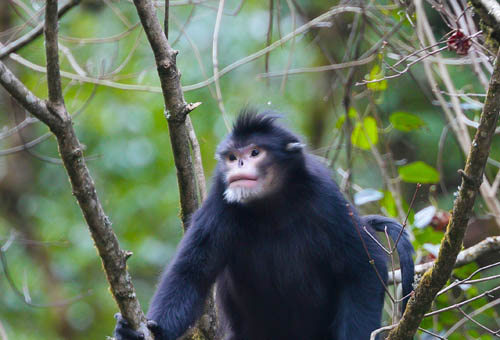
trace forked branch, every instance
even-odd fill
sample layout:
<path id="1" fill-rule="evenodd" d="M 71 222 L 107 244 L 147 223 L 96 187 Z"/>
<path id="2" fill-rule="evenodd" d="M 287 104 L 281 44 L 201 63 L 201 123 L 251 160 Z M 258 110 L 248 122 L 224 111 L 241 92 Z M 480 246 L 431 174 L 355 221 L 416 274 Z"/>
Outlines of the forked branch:
<path id="1" fill-rule="evenodd" d="M 433 267 L 425 273 L 410 300 L 401 321 L 389 334 L 387 339 L 392 340 L 412 339 L 420 324 L 426 312 L 430 309 L 431 305 L 437 294 L 448 280 L 456 262 L 457 256 L 461 249 L 470 213 L 474 204 L 476 196 L 483 179 L 485 165 L 489 154 L 492 138 L 495 132 L 500 111 L 500 62 L 498 54 L 494 69 L 489 85 L 488 92 L 481 115 L 479 126 L 473 139 L 466 163 L 465 170 L 461 172 L 462 180 L 458 196 L 454 203 L 452 216 L 442 241 L 438 257 Z"/>
<path id="2" fill-rule="evenodd" d="M 73 129 L 72 120 L 65 107 L 61 86 L 58 52 L 58 0 L 47 0 L 46 6 L 45 32 L 47 63 L 47 76 L 49 92 L 49 98 L 47 102 L 37 97 L 0 61 L 0 84 L 30 113 L 48 126 L 57 139 L 60 154 L 71 182 L 73 192 L 78 202 L 93 238 L 96 247 L 102 260 L 104 269 L 114 297 L 123 316 L 129 320 L 136 329 L 141 329 L 148 335 L 144 317 L 129 275 L 126 270 L 126 261 L 131 253 L 121 249 L 117 239 L 111 227 L 111 222 L 104 212 L 93 181 L 86 165 L 83 153 L 83 149 Z"/>

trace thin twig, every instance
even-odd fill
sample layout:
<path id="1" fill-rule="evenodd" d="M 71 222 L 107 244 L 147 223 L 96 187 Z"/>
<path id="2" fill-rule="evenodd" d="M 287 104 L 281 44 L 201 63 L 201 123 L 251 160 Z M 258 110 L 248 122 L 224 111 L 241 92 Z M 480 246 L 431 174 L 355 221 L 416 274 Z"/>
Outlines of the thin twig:
<path id="1" fill-rule="evenodd" d="M 205 175 L 204 175 L 202 158 L 199 144 L 189 115 L 186 119 L 186 124 L 189 134 L 189 138 L 192 150 L 193 150 L 193 163 L 200 197 L 200 201 L 204 201 L 207 197 L 207 193 Z"/>
<path id="2" fill-rule="evenodd" d="M 227 117 L 223 101 L 220 85 L 219 65 L 218 64 L 218 40 L 221 23 L 225 0 L 220 0 L 216 18 L 213 37 L 212 52 L 213 72 L 214 76 L 213 76 L 215 84 L 217 102 L 227 129 L 230 130 L 230 124 Z"/>
<path id="3" fill-rule="evenodd" d="M 167 40 L 169 39 L 169 14 L 170 4 L 170 0 L 165 0 L 164 20 L 164 33 Z"/>
<path id="4" fill-rule="evenodd" d="M 257 74 L 257 78 L 285 77 L 290 75 L 294 75 L 308 73 L 313 73 L 329 71 L 343 69 L 365 65 L 371 62 L 376 56 L 374 53 L 366 58 L 361 59 L 347 62 L 322 66 L 310 67 L 305 67 L 281 71 Z"/>
<path id="5" fill-rule="evenodd" d="M 322 14 L 291 32 L 286 35 L 281 39 L 274 42 L 267 47 L 245 57 L 223 68 L 218 74 L 219 78 L 236 68 L 237 68 L 262 56 L 287 42 L 296 36 L 304 33 L 308 31 L 319 23 L 324 21 L 338 14 L 348 12 L 361 13 L 362 11 L 361 7 L 349 6 L 337 6 Z M 184 92 L 202 88 L 214 82 L 214 76 L 201 82 L 183 87 Z"/>
<path id="6" fill-rule="evenodd" d="M 112 36 L 101 38 L 78 38 L 67 36 L 61 35 L 60 38 L 61 40 L 73 43 L 80 45 L 89 44 L 99 44 L 115 42 L 120 40 L 126 37 L 132 33 L 136 29 L 141 26 L 140 21 L 139 23 L 134 24 L 124 31 L 120 33 L 116 34 Z"/>
<path id="7" fill-rule="evenodd" d="M 284 94 L 286 82 L 287 82 L 288 74 L 290 68 L 293 60 L 294 51 L 295 47 L 295 36 L 291 42 L 289 51 L 288 60 L 285 69 L 285 74 L 282 80 L 280 90 L 282 94 Z M 296 30 L 296 17 L 295 8 L 291 0 L 286 0 L 290 11 L 290 15 L 292 18 L 292 31 Z M 278 29 L 278 35 L 281 39 L 280 20 L 280 12 L 281 14 L 280 8 L 281 8 L 279 0 L 278 1 L 278 21 L 277 25 Z"/>
<path id="8" fill-rule="evenodd" d="M 268 0 L 269 2 L 269 10 L 267 31 L 266 38 L 266 48 L 267 46 L 268 48 L 271 43 L 272 39 L 274 12 L 274 0 Z M 269 73 L 269 64 L 270 52 L 265 53 L 265 73 Z"/>
<path id="9" fill-rule="evenodd" d="M 405 230 L 411 210 L 412 209 L 418 192 L 421 187 L 421 183 L 417 183 L 412 199 L 408 208 L 408 211 L 402 225 L 402 227 L 391 251 L 392 253 L 396 249 L 401 237 L 405 231 Z"/>
<path id="10" fill-rule="evenodd" d="M 432 269 L 425 273 L 410 299 L 402 319 L 396 328 L 391 331 L 388 336 L 388 340 L 403 339 L 409 339 L 415 334 L 424 316 L 428 316 L 425 312 L 429 309 L 438 292 L 446 283 L 456 262 L 457 256 L 460 251 L 467 226 L 468 220 L 483 178 L 484 170 L 490 150 L 492 140 L 500 112 L 500 55 L 499 53 L 493 74 L 490 80 L 487 97 L 481 114 L 480 123 L 470 149 L 462 176 L 462 181 L 458 195 L 454 203 L 452 215 L 441 244 L 439 254 L 435 264 Z M 423 11 L 421 1 L 416 0 L 419 11 Z"/>
<path id="11" fill-rule="evenodd" d="M 28 33 L 23 35 L 23 36 L 1 48 L 0 49 L 0 60 L 12 53 L 17 51 L 28 44 L 35 39 L 40 36 L 43 32 L 44 27 L 45 23 L 42 22 L 33 29 Z M 80 0 L 71 0 L 66 3 L 62 5 L 58 11 L 57 16 L 59 17 L 63 16 L 66 12 L 75 6 L 79 4 Z"/>
<path id="12" fill-rule="evenodd" d="M 11 275 L 9 269 L 7 260 L 5 255 L 6 249 L 9 247 L 5 245 L 0 248 L 0 262 L 2 266 L 2 270 L 5 277 L 8 283 L 15 295 L 22 299 L 25 304 L 32 307 L 40 308 L 44 308 L 59 307 L 69 305 L 81 300 L 87 296 L 92 295 L 92 290 L 90 290 L 85 293 L 80 294 L 76 296 L 65 300 L 57 301 L 45 304 L 40 304 L 31 302 L 31 299 L 27 299 L 24 293 L 17 288 Z"/>
<path id="13" fill-rule="evenodd" d="M 492 301 L 486 304 L 475 310 L 471 313 L 468 316 L 473 317 L 480 314 L 486 310 L 500 304 L 500 298 L 497 299 Z M 464 317 L 456 323 L 448 330 L 443 335 L 443 337 L 448 337 L 467 321 L 469 320 L 468 318 Z"/>
<path id="14" fill-rule="evenodd" d="M 424 314 L 424 317 L 428 317 L 434 315 L 439 314 L 443 312 L 455 309 L 487 296 L 492 296 L 492 294 L 496 291 L 500 290 L 500 286 L 497 286 L 471 298 L 452 305 Z"/>
<path id="15" fill-rule="evenodd" d="M 349 204 L 347 204 L 346 207 L 349 211 L 349 213 L 348 213 L 351 218 L 352 222 L 359 237 L 362 243 L 362 245 L 368 258 L 370 264 L 374 270 L 378 279 L 382 284 L 386 293 L 387 293 L 392 302 L 395 303 L 394 298 L 391 294 L 385 282 L 377 268 L 373 259 L 370 253 L 366 244 L 365 240 L 361 234 L 360 229 L 359 231 L 359 226 L 354 216 L 354 214 Z"/>
<path id="16" fill-rule="evenodd" d="M 459 285 L 472 282 L 471 278 L 483 271 L 486 270 L 493 268 L 500 265 L 500 262 L 497 262 L 480 268 L 476 270 L 472 273 L 465 279 L 456 281 L 451 284 L 437 293 L 438 296 L 443 294 L 453 288 Z M 489 278 L 484 278 L 477 280 L 478 281 L 474 280 L 476 282 L 480 282 L 485 281 L 489 279 L 491 279 L 491 277 Z M 495 276 L 492 278 L 496 278 Z"/>
<path id="17" fill-rule="evenodd" d="M 489 237 L 479 243 L 464 250 L 459 253 L 456 261 L 454 267 L 457 268 L 465 265 L 475 261 L 480 257 L 486 254 L 499 252 L 500 248 L 500 236 L 496 236 L 494 237 Z M 421 275 L 434 265 L 434 261 L 425 263 L 415 266 L 415 275 Z M 399 269 L 395 274 L 396 281 L 397 283 L 401 282 L 401 273 Z M 390 285 L 394 281 L 390 272 L 388 281 Z"/>

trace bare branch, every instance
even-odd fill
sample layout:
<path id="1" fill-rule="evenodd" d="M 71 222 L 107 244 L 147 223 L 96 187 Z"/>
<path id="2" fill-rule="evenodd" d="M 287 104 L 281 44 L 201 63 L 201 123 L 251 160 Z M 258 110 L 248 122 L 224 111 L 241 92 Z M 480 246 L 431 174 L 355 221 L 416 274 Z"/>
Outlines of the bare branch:
<path id="1" fill-rule="evenodd" d="M 0 61 L 0 84 L 28 111 L 34 116 L 49 126 L 57 123 L 57 121 L 53 115 L 49 113 L 45 102 L 37 97 L 20 82 L 18 78 Z"/>
<path id="2" fill-rule="evenodd" d="M 152 1 L 148 0 L 133 0 L 146 34 L 153 50 L 160 80 L 166 109 L 165 113 L 168 124 L 173 152 L 174 160 L 178 174 L 177 178 L 179 187 L 181 206 L 181 218 L 186 229 L 189 216 L 198 208 L 198 201 L 195 177 L 189 144 L 189 134 L 185 124 L 186 116 L 190 111 L 190 106 L 185 102 L 182 88 L 180 82 L 180 73 L 177 68 L 176 63 L 176 58 L 178 51 L 173 50 L 169 44 L 162 30 L 155 11 Z"/>
<path id="3" fill-rule="evenodd" d="M 306 32 L 320 23 L 338 14 L 347 12 L 362 13 L 367 10 L 367 8 L 363 9 L 355 6 L 337 6 L 310 21 L 284 36 L 283 38 L 274 42 L 267 47 L 243 58 L 231 64 L 220 70 L 219 77 L 221 77 L 234 69 L 239 67 L 260 57 L 282 45 L 294 38 L 296 36 Z M 189 91 L 205 87 L 215 81 L 215 77 L 214 76 L 202 82 L 182 87 L 184 91 Z"/>
<path id="4" fill-rule="evenodd" d="M 473 317 L 480 314 L 486 310 L 500 304 L 500 298 L 498 298 L 473 311 L 473 312 L 468 316 Z M 443 337 L 446 337 L 450 335 L 454 332 L 467 321 L 469 320 L 469 319 L 465 317 L 460 320 L 460 321 L 456 323 L 448 330 L 447 330 L 445 334 L 443 334 Z"/>
<path id="5" fill-rule="evenodd" d="M 423 59 L 424 68 L 427 78 L 438 101 L 463 152 L 467 154 L 470 152 L 471 138 L 463 118 L 465 115 L 458 99 L 456 96 L 450 97 L 450 103 L 447 102 L 440 92 L 439 87 L 439 83 L 442 83 L 448 93 L 457 93 L 448 69 L 445 64 L 440 61 L 444 58 L 436 58 L 435 62 L 437 66 L 436 72 L 441 78 L 440 82 L 436 80 L 429 60 Z M 422 1 L 418 0 L 416 4 L 417 15 L 419 19 L 417 23 L 417 34 L 424 45 L 425 36 L 430 44 L 435 44 L 434 32 L 427 18 L 426 13 L 422 5 Z M 485 178 L 480 188 L 481 195 L 486 205 L 495 218 L 498 226 L 500 226 L 500 202 L 495 196 L 487 179 Z"/>
<path id="6" fill-rule="evenodd" d="M 64 101 L 62 93 L 59 62 L 58 49 L 58 0 L 47 0 L 46 5 L 45 28 L 44 27 L 47 65 L 47 75 L 49 98 L 49 103 L 59 106 L 64 105 Z"/>
<path id="7" fill-rule="evenodd" d="M 62 71 L 59 73 L 64 77 L 72 80 L 105 86 L 119 89 L 123 90 L 140 91 L 150 92 L 157 93 L 161 93 L 161 88 L 156 86 L 123 84 L 115 82 L 106 79 L 102 79 L 86 76 L 82 76 L 74 73 Z M 14 53 L 10 53 L 10 59 L 14 60 L 22 65 L 27 67 L 38 72 L 45 73 L 47 72 L 46 68 L 29 61 Z"/>
<path id="8" fill-rule="evenodd" d="M 133 0 L 154 54 L 166 109 L 165 114 L 168 124 L 176 169 L 180 195 L 181 214 L 184 230 L 188 227 L 189 216 L 198 208 L 198 195 L 196 185 L 196 177 L 200 191 L 200 198 L 204 198 L 206 192 L 198 143 L 190 120 L 187 115 L 202 103 L 187 104 L 184 99 L 184 95 L 180 82 L 180 73 L 177 68 L 176 59 L 178 52 L 172 49 L 166 37 L 163 33 L 151 0 Z M 201 333 L 212 339 L 216 339 L 216 314 L 214 306 L 213 294 L 208 299 L 205 309 L 205 314 L 200 318 L 204 321 L 199 323 L 192 329 L 192 333 L 188 334 L 188 338 L 200 338 Z M 194 166 L 191 157 L 190 142 L 196 159 Z M 222 0 L 220 7 L 225 2 Z"/>
<path id="9" fill-rule="evenodd" d="M 290 75 L 294 75 L 306 73 L 324 72 L 327 71 L 336 70 L 354 67 L 365 65 L 372 61 L 377 55 L 373 54 L 365 58 L 361 59 L 347 62 L 343 63 L 333 64 L 324 66 L 308 67 L 273 72 L 257 74 L 257 77 L 260 78 L 283 77 L 282 76 L 286 77 Z"/>
<path id="10" fill-rule="evenodd" d="M 83 150 L 73 128 L 71 118 L 66 111 L 60 88 L 60 81 L 58 63 L 50 59 L 48 63 L 49 72 L 50 102 L 46 104 L 27 89 L 4 64 L 0 61 L 0 84 L 27 110 L 33 115 L 49 126 L 52 132 L 56 135 L 60 154 L 70 179 L 74 194 L 82 211 L 89 228 L 102 261 L 114 297 L 123 315 L 136 328 L 148 335 L 145 319 L 138 301 L 129 275 L 126 270 L 126 261 L 132 253 L 121 250 L 117 239 L 111 228 L 111 222 L 104 212 L 93 182 L 83 156 Z M 57 49 L 57 15 L 57 0 L 49 0 L 46 8 L 47 26 L 47 54 L 58 60 Z"/>
<path id="11" fill-rule="evenodd" d="M 333 16 L 346 12 L 362 13 L 362 9 L 354 6 L 338 6 L 308 22 L 267 47 L 241 59 L 236 61 L 220 70 L 218 74 L 218 78 L 260 57 L 282 45 L 292 39 L 296 36 L 305 33 L 319 23 Z M 123 84 L 105 79 L 101 79 L 87 76 L 83 76 L 69 72 L 61 71 L 61 76 L 74 80 L 125 90 L 154 92 L 160 93 L 162 89 L 155 86 L 142 85 Z M 25 66 L 38 72 L 47 72 L 44 67 L 27 60 L 16 54 L 10 54 L 11 59 Z M 184 86 L 180 89 L 185 92 L 194 90 L 205 87 L 215 82 L 215 77 L 213 76 L 205 80 L 194 84 Z M 383 43 L 385 39 L 397 30 L 394 29 L 389 32 L 381 39 L 368 51 L 363 54 L 362 58 L 365 58 L 373 54 Z M 97 41 L 99 39 L 76 39 L 75 42 L 89 43 L 108 42 L 108 40 Z M 119 36 L 113 36 L 108 39 L 115 41 Z M 3 56 L 3 47 L 0 51 L 0 60 Z M 155 16 L 151 16 L 149 20 L 157 20 Z M 134 25 L 130 30 L 123 33 L 127 33 L 135 27 Z M 171 52 L 175 50 L 170 48 Z M 400 27 L 399 23 L 396 28 Z M 70 40 L 67 36 L 65 39 Z"/>
<path id="12" fill-rule="evenodd" d="M 0 133 L 0 140 L 8 137 L 13 135 L 17 133 L 29 125 L 39 121 L 37 118 L 29 117 L 28 115 L 23 121 L 9 129 L 5 130 L 4 131 Z"/>
<path id="13" fill-rule="evenodd" d="M 165 0 L 164 25 L 164 33 L 167 40 L 169 39 L 169 14 L 170 4 L 170 0 Z"/>
<path id="14" fill-rule="evenodd" d="M 11 275 L 8 264 L 5 254 L 6 250 L 2 249 L 5 247 L 0 247 L 0 265 L 1 263 L 3 273 L 9 285 L 14 293 L 18 297 L 27 305 L 32 307 L 41 308 L 59 307 L 72 304 L 92 294 L 91 290 L 68 299 L 53 302 L 44 304 L 36 303 L 32 302 L 30 297 L 17 288 Z"/>
<path id="15" fill-rule="evenodd" d="M 430 312 L 425 314 L 424 317 L 426 317 L 442 313 L 443 312 L 458 308 L 472 302 L 480 299 L 487 296 L 491 296 L 493 292 L 500 290 L 500 286 L 497 286 L 473 297 L 469 299 L 460 302 L 446 307 L 441 309 Z"/>
<path id="16" fill-rule="evenodd" d="M 497 44 L 500 43 L 500 6 L 496 0 L 470 0 L 475 9 L 481 19 L 481 27 L 485 30 L 487 35 L 491 36 L 492 38 L 496 40 Z"/>
<path id="17" fill-rule="evenodd" d="M 493 237 L 489 237 L 479 243 L 464 250 L 459 253 L 456 260 L 454 267 L 457 268 L 465 265 L 475 261 L 483 255 L 500 251 L 500 236 L 495 236 Z M 433 266 L 435 262 L 429 262 L 415 266 L 415 275 L 421 275 Z M 401 274 L 400 270 L 396 270 L 394 276 L 396 279 L 396 283 L 401 283 Z M 394 282 L 393 278 L 392 273 L 389 273 L 389 278 L 388 283 L 391 284 Z"/>
<path id="18" fill-rule="evenodd" d="M 403 339 L 412 339 L 424 315 L 429 309 L 436 295 L 449 278 L 456 261 L 457 256 L 461 248 L 469 216 L 475 201 L 476 196 L 483 179 L 484 169 L 489 154 L 492 138 L 494 134 L 500 111 L 500 55 L 497 55 L 497 59 L 492 77 L 491 77 L 487 96 L 481 116 L 480 123 L 470 149 L 465 168 L 462 174 L 462 181 L 458 196 L 454 203 L 452 216 L 441 244 L 439 255 L 433 267 L 425 273 L 409 302 L 402 319 L 396 328 L 389 333 L 388 340 Z"/>
<path id="19" fill-rule="evenodd" d="M 141 24 L 139 22 L 132 25 L 126 30 L 122 32 L 108 37 L 100 38 L 78 38 L 67 36 L 59 36 L 60 40 L 78 44 L 97 44 L 115 42 L 124 38 L 131 34 L 138 26 L 139 28 Z"/>
<path id="20" fill-rule="evenodd" d="M 186 119 L 186 125 L 188 130 L 191 147 L 193 151 L 194 165 L 194 169 L 196 177 L 196 180 L 200 197 L 200 201 L 204 201 L 207 196 L 206 182 L 203 167 L 202 159 L 200 150 L 200 146 L 195 133 L 190 117 L 188 116 Z"/>
<path id="21" fill-rule="evenodd" d="M 269 14 L 267 31 L 266 38 L 266 47 L 267 47 L 271 44 L 272 38 L 272 37 L 274 13 L 273 7 L 274 9 L 274 0 L 269 0 Z M 265 73 L 269 73 L 269 62 L 270 52 L 265 53 Z M 278 22 L 278 26 L 279 28 L 279 24 Z"/>
<path id="22" fill-rule="evenodd" d="M 0 156 L 4 156 L 8 155 L 32 148 L 48 139 L 52 136 L 52 133 L 48 132 L 28 142 L 21 145 L 16 146 L 1 150 L 0 151 Z"/>
<path id="23" fill-rule="evenodd" d="M 217 102 L 227 129 L 229 130 L 230 126 L 226 113 L 222 97 L 222 94 L 220 86 L 219 75 L 218 52 L 218 40 L 222 18 L 225 0 L 220 0 L 218 9 L 216 19 L 214 30 L 212 48 L 213 76 L 215 84 L 216 92 L 216 96 Z"/>
<path id="24" fill-rule="evenodd" d="M 42 22 L 33 29 L 28 33 L 16 40 L 1 48 L 0 49 L 0 60 L 12 53 L 17 51 L 28 44 L 35 39 L 40 36 L 43 32 L 44 26 L 44 22 Z M 62 6 L 58 11 L 57 16 L 60 17 L 64 15 L 68 11 L 75 6 L 79 4 L 81 0 L 70 0 Z"/>

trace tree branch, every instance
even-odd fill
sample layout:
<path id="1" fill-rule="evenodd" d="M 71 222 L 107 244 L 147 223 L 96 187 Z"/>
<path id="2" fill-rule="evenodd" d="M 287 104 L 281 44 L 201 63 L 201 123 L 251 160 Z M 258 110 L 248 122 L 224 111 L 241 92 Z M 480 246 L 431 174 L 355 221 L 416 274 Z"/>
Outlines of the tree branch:
<path id="1" fill-rule="evenodd" d="M 189 104 L 185 102 L 183 93 L 180 82 L 180 73 L 177 68 L 176 63 L 176 57 L 179 52 L 172 49 L 163 33 L 161 26 L 156 15 L 155 8 L 151 0 L 133 0 L 154 54 L 163 94 L 166 109 L 165 114 L 168 124 L 173 152 L 174 160 L 177 171 L 177 176 L 180 195 L 181 211 L 181 216 L 185 230 L 189 216 L 198 208 L 198 198 L 196 186 L 195 177 L 189 144 L 189 133 L 185 123 L 187 114 L 199 105 Z"/>
<path id="2" fill-rule="evenodd" d="M 477 260 L 480 256 L 491 253 L 500 251 L 500 236 L 492 236 L 494 237 L 489 237 L 479 243 L 464 250 L 459 253 L 456 260 L 454 267 L 457 268 L 468 264 Z M 415 274 L 418 275 L 424 274 L 428 269 L 432 268 L 435 262 L 432 261 L 415 266 Z M 396 283 L 401 283 L 401 271 L 397 269 L 394 273 Z M 389 272 L 388 284 L 392 284 L 394 282 L 392 272 Z"/>
<path id="3" fill-rule="evenodd" d="M 11 71 L 0 61 L 0 84 L 29 112 L 47 125 L 57 138 L 60 154 L 72 185 L 72 189 L 81 209 L 101 258 L 112 293 L 123 316 L 129 320 L 133 326 L 146 334 L 146 340 L 151 339 L 145 323 L 146 320 L 136 296 L 130 277 L 126 270 L 126 261 L 132 253 L 120 249 L 119 243 L 111 227 L 111 222 L 104 212 L 93 182 L 83 156 L 83 149 L 78 140 L 72 125 L 72 120 L 65 107 L 61 90 L 58 60 L 51 60 L 52 58 L 58 59 L 57 44 L 57 0 L 48 0 L 46 8 L 46 40 L 48 81 L 50 100 L 46 103 L 37 97 L 23 85 Z"/>
<path id="4" fill-rule="evenodd" d="M 10 54 L 19 50 L 34 40 L 42 34 L 44 27 L 45 23 L 41 22 L 34 28 L 29 32 L 18 39 L 0 48 L 0 60 L 1 60 Z M 58 11 L 58 19 L 62 16 L 72 8 L 79 4 L 81 0 L 70 0 L 60 7 Z"/>
<path id="5" fill-rule="evenodd" d="M 56 106 L 64 106 L 64 101 L 62 93 L 59 62 L 58 39 L 58 5 L 57 0 L 47 0 L 46 5 L 45 26 L 44 30 L 45 34 L 45 41 L 47 68 L 47 76 L 48 88 L 49 104 Z M 61 113 L 67 113 L 66 110 L 61 110 Z"/>
<path id="6" fill-rule="evenodd" d="M 497 0 L 472 0 L 470 1 L 481 20 L 480 23 L 481 28 L 487 38 L 485 43 L 492 45 L 497 49 L 500 42 L 500 5 Z"/>
<path id="7" fill-rule="evenodd" d="M 206 194 L 201 157 L 197 140 L 190 119 L 187 115 L 202 103 L 186 104 L 180 81 L 180 74 L 176 65 L 176 57 L 179 52 L 172 49 L 159 23 L 154 6 L 151 0 L 133 0 L 142 24 L 151 46 L 154 54 L 166 109 L 165 114 L 168 125 L 179 187 L 181 208 L 181 214 L 184 230 L 188 227 L 187 222 L 190 216 L 198 207 L 198 194 L 196 184 L 197 179 L 200 192 L 200 198 L 203 199 Z M 205 308 L 205 312 L 196 325 L 181 338 L 184 339 L 197 339 L 202 338 L 217 339 L 216 328 L 217 321 L 214 304 L 213 294 L 209 295 Z M 168 31 L 168 1 L 165 13 L 165 31 Z M 191 156 L 190 142 L 196 159 L 194 165 Z"/>
<path id="8" fill-rule="evenodd" d="M 389 334 L 387 339 L 392 340 L 412 339 L 420 324 L 424 315 L 429 309 L 436 295 L 445 284 L 449 278 L 461 248 L 468 221 L 478 190 L 483 178 L 485 165 L 489 154 L 492 138 L 494 134 L 500 111 L 500 59 L 498 54 L 481 116 L 479 126 L 473 139 L 466 163 L 465 170 L 461 172 L 462 180 L 458 196 L 454 203 L 452 216 L 442 241 L 438 257 L 432 268 L 425 273 L 410 299 L 403 316 L 399 323 Z"/>

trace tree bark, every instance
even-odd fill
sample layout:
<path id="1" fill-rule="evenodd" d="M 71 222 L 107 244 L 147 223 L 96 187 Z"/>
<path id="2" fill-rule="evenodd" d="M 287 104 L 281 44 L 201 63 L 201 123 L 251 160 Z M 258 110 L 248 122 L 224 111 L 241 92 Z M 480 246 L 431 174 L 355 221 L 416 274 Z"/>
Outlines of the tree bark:
<path id="1" fill-rule="evenodd" d="M 438 257 L 433 267 L 425 273 L 410 299 L 402 318 L 398 325 L 388 335 L 387 340 L 395 340 L 412 339 L 420 324 L 425 314 L 430 308 L 433 300 L 449 278 L 456 262 L 457 256 L 461 249 L 470 213 L 473 207 L 475 199 L 484 175 L 484 169 L 489 154 L 492 138 L 494 134 L 500 111 L 500 66 L 499 55 L 497 55 L 494 70 L 491 78 L 487 95 L 481 115 L 479 126 L 473 139 L 464 170 L 460 172 L 462 176 L 462 180 L 458 196 L 454 203 L 452 215 L 445 234 L 442 241 Z"/>
<path id="2" fill-rule="evenodd" d="M 93 181 L 87 168 L 83 154 L 83 149 L 74 131 L 71 117 L 66 110 L 61 89 L 57 39 L 58 31 L 58 18 L 59 14 L 57 0 L 47 0 L 46 7 L 45 30 L 49 98 L 47 102 L 37 97 L 0 61 L 0 84 L 30 113 L 48 126 L 57 139 L 60 155 L 71 182 L 73 192 L 78 202 L 88 226 L 101 259 L 113 295 L 123 316 L 130 322 L 134 328 L 143 331 L 146 336 L 145 340 L 152 339 L 146 325 L 146 320 L 136 296 L 130 277 L 126 269 L 126 261 L 132 253 L 122 250 L 111 227 L 111 222 L 104 212 Z"/>

